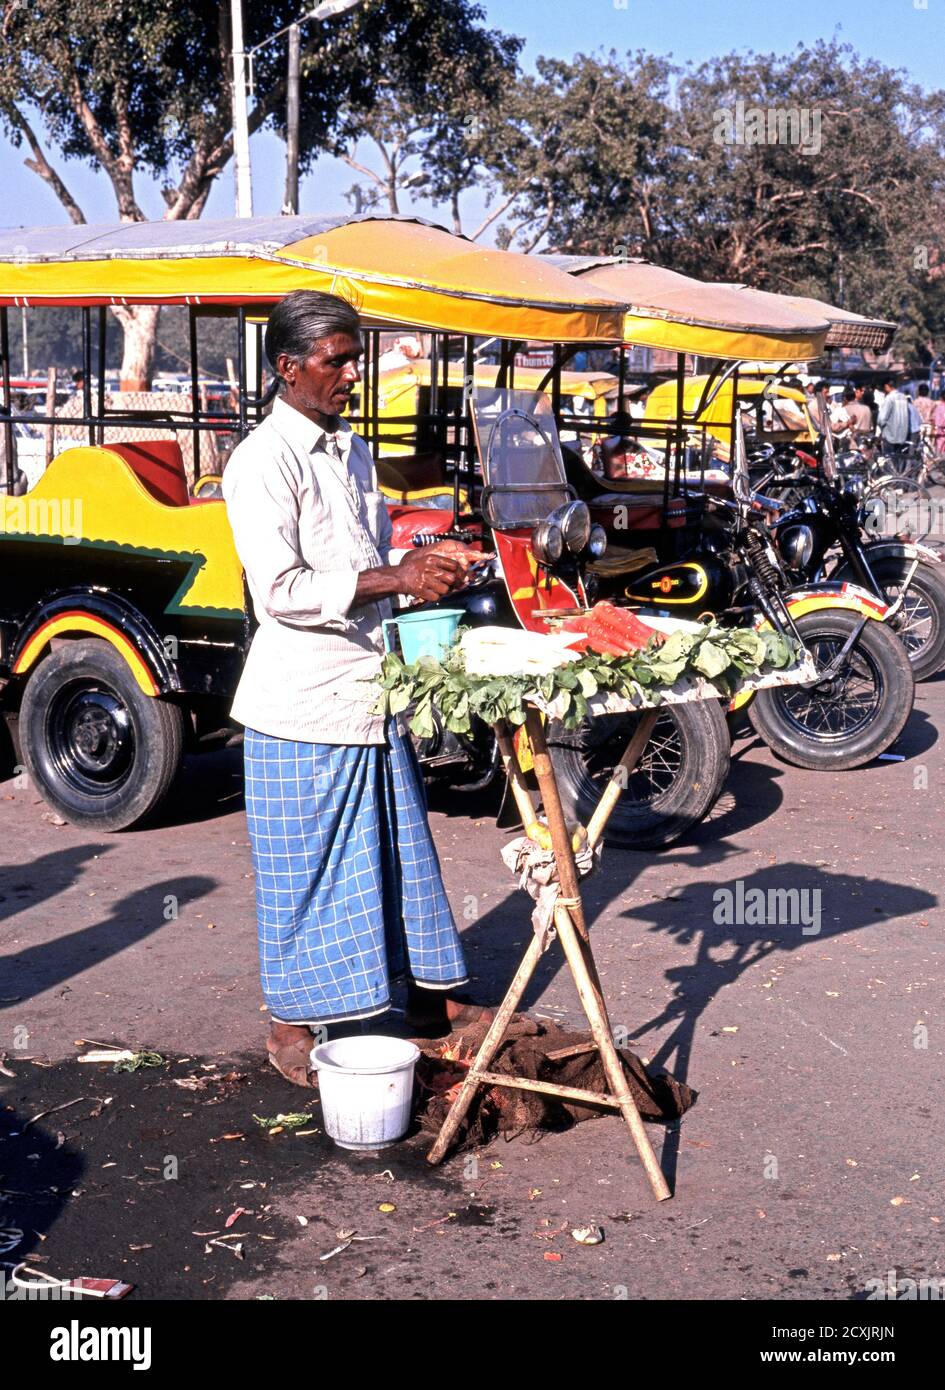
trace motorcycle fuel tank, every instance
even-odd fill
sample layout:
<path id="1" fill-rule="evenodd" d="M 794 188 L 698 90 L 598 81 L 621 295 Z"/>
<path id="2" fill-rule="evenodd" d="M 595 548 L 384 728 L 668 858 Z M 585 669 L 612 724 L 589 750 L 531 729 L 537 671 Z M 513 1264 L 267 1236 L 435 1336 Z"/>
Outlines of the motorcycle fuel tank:
<path id="1" fill-rule="evenodd" d="M 682 614 L 688 612 L 695 616 L 707 610 L 717 611 L 731 603 L 731 579 L 724 567 L 711 557 L 703 557 L 698 560 L 680 561 L 663 566 L 633 577 L 623 591 L 625 598 L 653 607 L 664 608 Z"/>

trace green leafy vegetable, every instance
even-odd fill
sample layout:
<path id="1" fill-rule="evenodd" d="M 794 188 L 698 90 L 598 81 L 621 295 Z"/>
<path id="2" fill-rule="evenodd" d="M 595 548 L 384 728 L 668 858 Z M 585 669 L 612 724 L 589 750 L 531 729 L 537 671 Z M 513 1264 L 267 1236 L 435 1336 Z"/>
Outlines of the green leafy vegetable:
<path id="1" fill-rule="evenodd" d="M 658 703 L 660 693 L 687 678 L 709 679 L 721 697 L 728 698 L 742 680 L 775 669 L 785 669 L 798 659 L 793 645 L 774 631 L 733 630 L 705 624 L 695 632 L 673 632 L 662 644 L 651 641 L 645 649 L 617 660 L 588 650 L 575 661 L 542 676 L 473 676 L 466 674 L 461 647 L 457 641 L 440 662 L 428 657 L 408 666 L 393 652 L 384 657 L 379 678 L 381 692 L 377 712 L 395 714 L 407 711 L 409 728 L 419 738 L 431 738 L 434 731 L 434 704 L 447 728 L 456 735 L 469 732 L 475 718 L 493 724 L 502 719 L 517 727 L 525 721 L 525 701 L 536 696 L 547 702 L 559 701 L 564 727 L 575 729 L 587 715 L 589 699 L 611 690 L 623 699 L 635 699 L 641 704 Z"/>

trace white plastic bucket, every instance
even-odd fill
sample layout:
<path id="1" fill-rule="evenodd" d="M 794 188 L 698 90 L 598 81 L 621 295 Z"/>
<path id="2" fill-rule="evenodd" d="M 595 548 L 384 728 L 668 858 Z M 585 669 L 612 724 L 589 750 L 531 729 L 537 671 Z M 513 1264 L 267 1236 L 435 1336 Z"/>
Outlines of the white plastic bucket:
<path id="1" fill-rule="evenodd" d="M 355 1150 L 380 1148 L 399 1140 L 407 1130 L 411 1115 L 415 1064 L 420 1054 L 416 1045 L 404 1039 L 370 1035 L 350 1037 L 322 1044 L 311 1049 L 311 1063 L 318 1074 L 319 1090 L 326 1132 L 339 1146 Z"/>

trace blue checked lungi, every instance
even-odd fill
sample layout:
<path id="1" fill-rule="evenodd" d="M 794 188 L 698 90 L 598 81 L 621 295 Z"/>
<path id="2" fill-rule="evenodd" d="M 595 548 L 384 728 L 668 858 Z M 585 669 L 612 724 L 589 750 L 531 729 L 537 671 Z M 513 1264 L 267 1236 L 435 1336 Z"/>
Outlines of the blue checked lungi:
<path id="1" fill-rule="evenodd" d="M 314 744 L 281 739 L 246 728 L 244 746 L 246 809 L 256 883 L 259 953 L 264 996 L 274 1021 L 312 1025 L 373 1016 L 389 1009 L 392 979 L 405 975 L 417 984 L 444 989 L 467 981 L 463 953 L 443 884 L 426 812 L 424 791 L 412 747 L 390 720 L 387 747 Z"/>

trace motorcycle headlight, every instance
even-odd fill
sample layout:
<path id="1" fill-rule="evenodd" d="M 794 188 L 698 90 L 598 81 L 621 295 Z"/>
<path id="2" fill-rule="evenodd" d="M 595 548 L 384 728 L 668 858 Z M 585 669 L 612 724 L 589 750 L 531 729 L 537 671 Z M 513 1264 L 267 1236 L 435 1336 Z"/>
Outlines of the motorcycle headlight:
<path id="1" fill-rule="evenodd" d="M 812 555 L 814 540 L 813 531 L 807 525 L 795 525 L 787 528 L 779 533 L 777 540 L 779 552 L 787 565 L 796 571 L 805 569 Z"/>
<path id="2" fill-rule="evenodd" d="M 554 510 L 546 520 L 558 527 L 569 551 L 575 555 L 581 553 L 587 546 L 591 530 L 591 517 L 587 504 L 576 499 Z"/>
<path id="3" fill-rule="evenodd" d="M 560 560 L 564 547 L 564 536 L 561 529 L 551 516 L 534 526 L 531 539 L 531 546 L 536 559 L 542 565 L 553 565 Z"/>
<path id="4" fill-rule="evenodd" d="M 605 553 L 607 546 L 607 536 L 604 528 L 598 525 L 592 525 L 587 545 L 588 553 L 592 559 L 598 559 Z"/>

